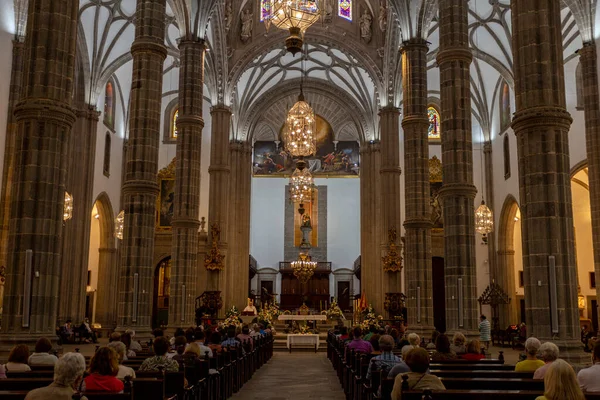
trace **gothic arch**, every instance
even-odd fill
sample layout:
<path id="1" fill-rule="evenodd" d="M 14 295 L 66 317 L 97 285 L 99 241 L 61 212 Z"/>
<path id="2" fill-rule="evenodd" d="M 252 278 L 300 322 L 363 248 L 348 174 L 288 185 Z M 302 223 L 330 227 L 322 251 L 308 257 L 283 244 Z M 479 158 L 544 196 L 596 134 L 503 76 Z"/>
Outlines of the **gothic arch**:
<path id="1" fill-rule="evenodd" d="M 503 205 L 499 220 L 497 270 L 496 278 L 498 283 L 511 299 L 511 304 L 501 306 L 500 311 L 500 325 L 504 326 L 511 321 L 517 321 L 517 303 L 515 295 L 516 291 L 515 276 L 515 254 L 514 241 L 515 219 L 519 210 L 519 206 L 515 197 L 509 194 L 506 198 Z"/>

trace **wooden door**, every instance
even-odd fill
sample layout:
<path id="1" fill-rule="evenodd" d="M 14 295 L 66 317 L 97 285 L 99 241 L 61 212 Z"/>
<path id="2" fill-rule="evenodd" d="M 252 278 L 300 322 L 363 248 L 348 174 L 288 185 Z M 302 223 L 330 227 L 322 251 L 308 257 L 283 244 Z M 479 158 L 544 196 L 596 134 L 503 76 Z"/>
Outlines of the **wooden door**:
<path id="1" fill-rule="evenodd" d="M 342 311 L 350 310 L 350 281 L 341 281 L 337 283 L 337 288 L 338 304 Z"/>
<path id="2" fill-rule="evenodd" d="M 445 282 L 444 259 L 440 257 L 433 257 L 432 260 L 433 295 L 433 307 L 434 325 L 437 330 L 443 334 L 446 330 L 446 310 L 445 287 Z"/>

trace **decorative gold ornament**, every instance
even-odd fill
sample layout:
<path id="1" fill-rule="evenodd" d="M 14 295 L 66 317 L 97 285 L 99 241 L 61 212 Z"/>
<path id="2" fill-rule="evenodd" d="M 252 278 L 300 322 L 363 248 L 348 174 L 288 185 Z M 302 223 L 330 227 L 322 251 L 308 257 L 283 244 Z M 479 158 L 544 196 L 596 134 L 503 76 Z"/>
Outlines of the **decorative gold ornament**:
<path id="1" fill-rule="evenodd" d="M 403 266 L 402 263 L 402 257 L 399 253 L 398 245 L 396 245 L 397 233 L 395 228 L 393 228 L 388 231 L 388 237 L 389 241 L 388 248 L 388 254 L 381 258 L 384 264 L 383 268 L 384 272 L 400 272 Z"/>
<path id="2" fill-rule="evenodd" d="M 493 214 L 491 210 L 487 207 L 484 200 L 482 199 L 481 205 L 476 209 L 475 214 L 475 228 L 478 233 L 485 235 L 493 231 Z"/>
<path id="3" fill-rule="evenodd" d="M 435 155 L 430 159 L 429 160 L 429 178 L 430 182 L 442 182 L 443 173 L 441 161 Z"/>
<path id="4" fill-rule="evenodd" d="M 63 220 L 66 221 L 71 219 L 73 215 L 73 198 L 69 193 L 65 191 L 64 203 Z"/>
<path id="5" fill-rule="evenodd" d="M 316 153 L 316 120 L 314 112 L 310 105 L 306 102 L 302 90 L 297 101 L 287 114 L 286 127 L 284 138 L 285 149 L 294 157 L 307 157 Z"/>
<path id="6" fill-rule="evenodd" d="M 118 239 L 122 240 L 123 239 L 124 225 L 124 210 L 121 210 L 117 217 L 115 219 L 115 232 L 114 236 Z"/>
<path id="7" fill-rule="evenodd" d="M 213 223 L 211 226 L 211 233 L 212 243 L 210 252 L 205 256 L 205 268 L 210 271 L 220 271 L 224 269 L 224 265 L 223 261 L 225 256 L 220 254 L 220 251 L 218 245 L 220 238 L 220 230 L 217 223 Z"/>
<path id="8" fill-rule="evenodd" d="M 306 284 L 312 277 L 317 266 L 317 262 L 310 261 L 308 254 L 300 253 L 297 261 L 291 262 L 291 266 L 295 277 L 303 284 Z"/>
<path id="9" fill-rule="evenodd" d="M 265 18 L 265 24 L 268 31 L 271 24 L 275 25 L 278 29 L 289 30 L 290 35 L 285 41 L 287 50 L 294 55 L 302 50 L 304 32 L 319 19 L 320 13 L 317 2 L 313 0 L 272 0 L 270 10 L 271 12 L 269 16 Z"/>

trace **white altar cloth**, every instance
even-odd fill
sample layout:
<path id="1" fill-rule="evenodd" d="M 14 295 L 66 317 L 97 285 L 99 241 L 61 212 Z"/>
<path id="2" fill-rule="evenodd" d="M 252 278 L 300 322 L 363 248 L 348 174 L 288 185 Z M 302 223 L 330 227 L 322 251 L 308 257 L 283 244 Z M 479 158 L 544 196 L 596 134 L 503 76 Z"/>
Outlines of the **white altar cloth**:
<path id="1" fill-rule="evenodd" d="M 291 320 L 298 321 L 326 321 L 328 316 L 324 315 L 283 315 L 283 314 L 278 316 L 278 320 L 281 321 Z"/>
<path id="2" fill-rule="evenodd" d="M 291 351 L 293 346 L 298 345 L 306 346 L 308 345 L 316 351 L 319 347 L 320 340 L 319 339 L 319 335 L 313 334 L 288 334 L 287 339 L 287 348 Z"/>

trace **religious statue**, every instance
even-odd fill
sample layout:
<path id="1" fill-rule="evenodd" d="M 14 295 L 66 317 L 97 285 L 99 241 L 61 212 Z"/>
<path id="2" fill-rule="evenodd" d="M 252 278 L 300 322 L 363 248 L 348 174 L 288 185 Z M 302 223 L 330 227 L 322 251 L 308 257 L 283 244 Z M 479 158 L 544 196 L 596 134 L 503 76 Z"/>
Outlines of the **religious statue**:
<path id="1" fill-rule="evenodd" d="M 323 22 L 329 23 L 332 22 L 333 9 L 332 0 L 324 0 Z"/>
<path id="2" fill-rule="evenodd" d="M 253 21 L 253 15 L 248 8 L 242 13 L 241 17 L 241 25 L 242 23 L 241 32 L 241 41 L 244 43 L 248 41 L 252 37 Z"/>
<path id="3" fill-rule="evenodd" d="M 373 19 L 369 11 L 365 8 L 363 15 L 360 18 L 360 22 L 361 38 L 363 38 L 367 44 L 370 42 L 372 37 L 372 19 Z"/>
<path id="4" fill-rule="evenodd" d="M 304 214 L 302 217 L 302 227 L 311 227 L 311 219 L 309 215 L 308 214 Z"/>
<path id="5" fill-rule="evenodd" d="M 200 224 L 201 232 L 205 232 L 206 220 L 206 218 L 205 217 L 201 217 Z"/>
<path id="6" fill-rule="evenodd" d="M 252 315 L 256 316 L 257 314 L 257 310 L 255 306 L 254 307 L 254 303 L 253 299 L 249 298 L 248 299 L 248 304 L 243 311 L 243 314 L 246 315 Z"/>
<path id="7" fill-rule="evenodd" d="M 388 10 L 385 1 L 383 1 L 380 5 L 379 15 L 378 19 L 379 21 L 379 26 L 381 31 L 384 32 L 387 30 L 387 26 Z"/>
<path id="8" fill-rule="evenodd" d="M 435 227 L 443 224 L 443 213 L 439 196 L 439 193 L 436 191 L 432 193 L 430 200 L 430 206 L 431 220 L 434 226 Z"/>
<path id="9" fill-rule="evenodd" d="M 225 8 L 225 13 L 224 17 L 225 21 L 225 30 L 227 34 L 230 30 L 233 18 L 232 7 L 231 3 L 230 1 L 226 3 Z"/>

